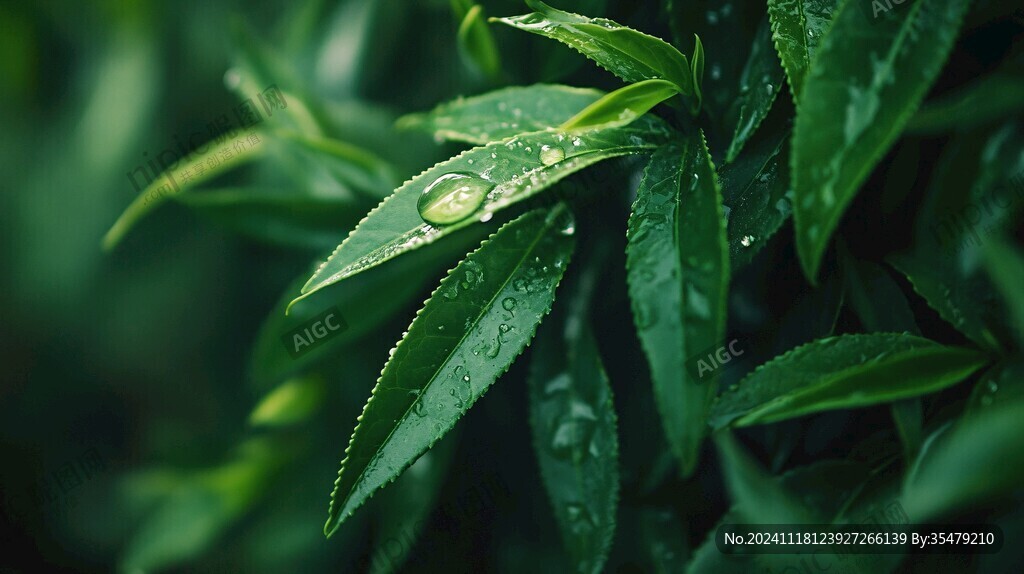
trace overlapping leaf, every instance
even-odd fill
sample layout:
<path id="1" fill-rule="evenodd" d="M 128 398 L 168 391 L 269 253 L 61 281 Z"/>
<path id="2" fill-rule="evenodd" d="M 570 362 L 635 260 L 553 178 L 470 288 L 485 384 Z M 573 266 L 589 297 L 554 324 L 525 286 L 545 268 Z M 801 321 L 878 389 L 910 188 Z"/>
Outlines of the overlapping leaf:
<path id="1" fill-rule="evenodd" d="M 577 50 L 604 68 L 628 82 L 634 83 L 650 79 L 665 79 L 677 85 L 681 93 L 687 96 L 694 95 L 693 73 L 686 57 L 675 48 L 662 40 L 645 34 L 603 18 L 591 18 L 555 9 L 538 0 L 527 0 L 527 4 L 536 11 L 526 15 L 494 19 L 510 26 L 562 42 Z"/>
<path id="2" fill-rule="evenodd" d="M 552 209 L 532 211 L 507 224 L 450 272 L 427 302 L 392 353 L 354 431 L 333 492 L 325 532 L 329 535 L 376 491 L 392 481 L 447 432 L 505 370 L 529 342 L 542 317 L 550 310 L 556 287 L 569 260 L 574 243 L 571 218 L 561 204 Z"/>
<path id="3" fill-rule="evenodd" d="M 768 14 L 771 22 L 772 38 L 788 78 L 793 97 L 797 101 L 819 45 L 829 29 L 834 14 L 840 5 L 840 0 L 768 0 Z"/>
<path id="4" fill-rule="evenodd" d="M 840 335 L 819 340 L 797 348 L 761 366 L 741 381 L 737 387 L 721 395 L 712 409 L 711 422 L 716 429 L 730 424 L 740 426 L 774 422 L 826 410 L 861 407 L 934 392 L 960 382 L 983 365 L 987 360 L 980 353 L 967 349 L 944 346 L 922 338 L 904 334 Z"/>
<path id="5" fill-rule="evenodd" d="M 752 45 L 750 54 L 740 77 L 740 93 L 736 103 L 735 126 L 726 157 L 726 163 L 734 161 L 744 146 L 767 116 L 784 82 L 784 74 L 771 43 L 771 30 L 766 19 L 759 28 Z"/>
<path id="6" fill-rule="evenodd" d="M 618 442 L 611 388 L 583 310 L 577 309 L 555 314 L 538 336 L 529 378 L 530 390 L 531 428 L 542 477 L 575 572 L 596 573 L 602 571 L 615 531 L 619 487 Z"/>
<path id="7" fill-rule="evenodd" d="M 815 58 L 821 65 L 812 66 L 801 95 L 794 134 L 792 164 L 795 193 L 794 210 L 798 254 L 807 277 L 813 282 L 816 278 L 821 259 L 844 211 L 874 167 L 900 133 L 942 68 L 956 38 L 967 4 L 959 0 L 929 0 L 912 3 L 901 11 L 888 12 L 876 19 L 854 2 L 846 2 L 838 13 Z"/>
<path id="8" fill-rule="evenodd" d="M 669 445 L 687 473 L 694 468 L 699 447 L 703 439 L 708 406 L 715 391 L 715 373 L 703 373 L 699 380 L 688 362 L 715 349 L 723 337 L 729 266 L 719 187 L 702 135 L 698 133 L 664 146 L 653 155 L 642 180 L 628 225 L 627 276 L 634 318 L 639 337 L 651 367 L 655 395 Z"/>
<path id="9" fill-rule="evenodd" d="M 368 215 L 318 270 L 302 289 L 305 295 L 441 238 L 457 230 L 489 218 L 496 211 L 537 194 L 574 172 L 607 158 L 649 150 L 668 138 L 669 129 L 659 119 L 646 115 L 627 126 L 593 131 L 582 134 L 565 134 L 553 131 L 529 133 L 469 150 L 429 169 L 405 183 Z M 416 204 L 425 189 L 440 178 L 451 174 L 470 177 L 480 186 L 492 186 L 475 213 L 458 222 L 440 228 L 425 223 Z"/>
<path id="10" fill-rule="evenodd" d="M 440 105 L 430 112 L 406 115 L 399 119 L 397 124 L 400 129 L 414 129 L 432 133 L 436 138 L 482 145 L 514 136 L 518 134 L 544 130 L 558 126 L 604 95 L 600 90 L 547 84 L 537 84 L 532 86 L 504 88 L 473 97 L 457 99 Z"/>
<path id="11" fill-rule="evenodd" d="M 658 104 L 679 93 L 676 84 L 663 80 L 646 80 L 626 86 L 608 94 L 584 109 L 561 125 L 558 129 L 568 131 L 578 131 L 590 129 L 615 127 L 629 124 Z"/>

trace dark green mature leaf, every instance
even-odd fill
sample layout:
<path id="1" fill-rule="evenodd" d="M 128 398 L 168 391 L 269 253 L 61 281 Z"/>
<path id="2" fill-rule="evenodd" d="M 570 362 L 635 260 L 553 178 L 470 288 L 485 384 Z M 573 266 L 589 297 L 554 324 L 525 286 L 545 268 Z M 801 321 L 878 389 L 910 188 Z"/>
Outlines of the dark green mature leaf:
<path id="1" fill-rule="evenodd" d="M 849 299 L 861 322 L 867 331 L 880 332 L 905 332 L 920 335 L 913 313 L 907 300 L 900 288 L 882 267 L 867 261 L 859 261 L 848 255 L 844 260 L 845 282 Z"/>
<path id="2" fill-rule="evenodd" d="M 558 126 L 604 95 L 600 90 L 547 84 L 538 84 L 525 87 L 510 87 L 467 98 L 461 98 L 440 105 L 430 112 L 407 115 L 399 119 L 397 125 L 401 129 L 414 129 L 429 132 L 439 139 L 465 142 L 478 145 L 482 145 L 524 133 L 544 130 Z"/>
<path id="3" fill-rule="evenodd" d="M 812 67 L 801 95 L 794 134 L 792 165 L 795 194 L 794 210 L 798 253 L 806 275 L 813 283 L 816 279 L 821 259 L 844 211 L 874 167 L 900 133 L 940 71 L 956 38 L 967 4 L 959 0 L 930 0 L 913 3 L 904 10 L 887 13 L 874 20 L 854 2 L 846 2 L 836 16 L 815 60 L 824 63 Z"/>
<path id="4" fill-rule="evenodd" d="M 752 460 L 727 430 L 716 435 L 715 439 L 723 469 L 725 480 L 734 506 L 733 511 L 745 522 L 752 523 L 781 524 L 814 522 L 814 513 L 809 509 L 792 493 L 774 477 Z"/>
<path id="5" fill-rule="evenodd" d="M 920 459 L 904 485 L 902 501 L 907 513 L 917 522 L 925 522 L 956 511 L 974 508 L 977 503 L 1017 490 L 1024 481 L 1024 449 L 1019 448 L 1019 438 L 1024 430 L 1024 402 L 1017 398 L 987 409 L 983 416 L 964 417 L 955 423 L 927 449 L 922 449 Z"/>
<path id="6" fill-rule="evenodd" d="M 650 79 L 665 79 L 677 85 L 681 93 L 687 96 L 694 95 L 693 74 L 686 57 L 674 47 L 660 39 L 637 31 L 607 19 L 587 17 L 555 9 L 538 0 L 527 0 L 527 4 L 536 12 L 520 16 L 491 19 L 522 30 L 554 39 L 570 46 L 594 61 L 599 65 L 627 82 L 634 83 Z"/>
<path id="7" fill-rule="evenodd" d="M 741 426 L 774 422 L 826 410 L 861 407 L 934 392 L 960 382 L 983 365 L 987 360 L 980 353 L 967 349 L 944 346 L 922 338 L 904 334 L 862 334 L 833 337 L 819 340 L 797 348 L 761 366 L 742 380 L 736 388 L 721 395 L 712 409 L 711 423 L 716 428 L 732 425 Z"/>
<path id="8" fill-rule="evenodd" d="M 999 323 L 997 319 L 1002 312 L 990 285 L 979 269 L 967 275 L 958 268 L 955 260 L 951 262 L 937 253 L 920 251 L 912 253 L 899 255 L 889 258 L 894 267 L 906 276 L 914 288 L 940 316 L 977 345 L 990 350 L 999 351 L 1003 349 L 1001 338 L 992 328 Z"/>
<path id="9" fill-rule="evenodd" d="M 355 342 L 388 322 L 419 297 L 419 302 L 432 284 L 442 276 L 441 269 L 450 268 L 486 235 L 482 226 L 479 231 L 428 247 L 414 257 L 401 259 L 392 266 L 373 269 L 340 285 L 336 284 L 296 303 L 286 316 L 285 310 L 308 276 L 304 274 L 291 283 L 264 320 L 255 338 L 249 364 L 249 374 L 258 389 L 267 389 L 293 375 L 306 372 L 328 359 L 338 356 L 340 347 Z M 295 358 L 290 355 L 280 338 L 294 329 L 308 326 L 311 319 L 327 311 L 336 306 L 348 328 L 321 343 L 318 347 Z M 397 282 L 394 277 L 403 277 Z"/>
<path id="10" fill-rule="evenodd" d="M 733 162 L 725 165 L 719 171 L 728 224 L 728 238 L 730 261 L 734 270 L 751 261 L 792 214 L 791 194 L 788 164 L 790 127 L 788 122 L 782 126 L 765 126 L 750 143 L 748 149 Z"/>
<path id="11" fill-rule="evenodd" d="M 501 59 L 494 39 L 480 5 L 473 5 L 466 13 L 459 27 L 457 36 L 460 55 L 467 66 L 495 82 L 501 75 Z"/>
<path id="12" fill-rule="evenodd" d="M 564 131 L 578 131 L 599 128 L 609 128 L 629 124 L 658 104 L 670 98 L 678 93 L 678 87 L 673 83 L 663 80 L 645 80 L 619 89 L 606 95 L 584 109 L 557 128 Z"/>
<path id="13" fill-rule="evenodd" d="M 978 381 L 969 398 L 964 411 L 964 417 L 979 416 L 985 416 L 990 407 L 1003 405 L 1018 401 L 1024 401 L 1024 357 L 1017 355 L 999 363 L 987 371 Z"/>
<path id="14" fill-rule="evenodd" d="M 986 268 L 995 286 L 1001 294 L 1013 320 L 1013 331 L 1019 343 L 1024 345 L 1024 257 L 1008 243 L 998 237 L 988 238 L 984 248 Z"/>
<path id="15" fill-rule="evenodd" d="M 585 308 L 559 311 L 539 333 L 529 376 L 531 425 L 534 443 L 543 480 L 568 553 L 577 573 L 596 573 L 602 571 L 615 531 L 619 483 L 617 430 L 610 383 L 602 365 L 590 327 L 585 320 Z"/>
<path id="16" fill-rule="evenodd" d="M 840 0 L 768 0 L 768 14 L 771 22 L 772 38 L 789 82 L 794 101 L 799 101 L 799 96 L 820 43 L 830 28 L 833 16 L 840 4 Z"/>
<path id="17" fill-rule="evenodd" d="M 736 103 L 735 126 L 732 139 L 727 152 L 726 163 L 733 162 L 748 141 L 767 116 L 781 88 L 785 76 L 771 42 L 771 30 L 766 19 L 759 28 L 746 63 L 740 78 L 741 83 L 739 97 Z"/>
<path id="18" fill-rule="evenodd" d="M 568 175 L 607 158 L 646 151 L 668 138 L 669 130 L 665 124 L 650 116 L 644 116 L 627 126 L 593 131 L 583 134 L 565 134 L 557 132 L 535 132 L 470 150 L 436 165 L 405 183 L 368 215 L 318 270 L 303 288 L 304 296 L 345 278 L 380 264 L 404 253 L 435 241 L 459 229 L 490 219 L 494 212 L 540 193 Z M 452 174 L 467 176 L 477 184 L 478 193 L 490 187 L 477 210 L 460 221 L 438 228 L 425 222 L 417 206 L 420 197 L 430 185 Z"/>
<path id="19" fill-rule="evenodd" d="M 370 574 L 389 574 L 400 571 L 414 547 L 414 541 L 420 534 L 426 520 L 434 509 L 438 497 L 450 470 L 456 444 L 453 440 L 459 438 L 457 433 L 453 432 L 418 459 L 391 487 L 387 496 L 377 500 L 374 516 L 376 538 L 370 566 Z M 397 543 L 398 549 L 395 553 L 393 543 Z"/>
<path id="20" fill-rule="evenodd" d="M 694 133 L 679 141 L 664 145 L 651 158 L 638 191 L 628 225 L 627 276 L 634 319 L 639 337 L 651 367 L 655 395 L 669 445 L 686 473 L 693 470 L 705 432 L 708 408 L 715 391 L 716 374 L 692 369 L 694 362 L 717 349 L 724 334 L 729 267 L 720 191 L 702 134 Z"/>
<path id="21" fill-rule="evenodd" d="M 391 355 L 353 433 L 333 492 L 325 532 L 328 536 L 377 490 L 389 483 L 441 438 L 507 368 L 529 342 L 542 317 L 548 312 L 574 245 L 571 218 L 562 204 L 552 209 L 532 211 L 507 224 L 452 270 L 429 299 Z"/>

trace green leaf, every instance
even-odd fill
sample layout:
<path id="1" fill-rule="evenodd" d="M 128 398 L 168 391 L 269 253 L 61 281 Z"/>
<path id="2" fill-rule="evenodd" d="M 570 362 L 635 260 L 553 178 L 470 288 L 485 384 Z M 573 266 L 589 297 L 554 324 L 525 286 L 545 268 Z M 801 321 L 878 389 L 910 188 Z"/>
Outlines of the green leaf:
<path id="1" fill-rule="evenodd" d="M 579 131 L 591 129 L 616 127 L 628 124 L 644 114 L 658 104 L 672 97 L 678 93 L 677 85 L 664 80 L 647 80 L 626 86 L 608 94 L 587 107 L 557 128 L 562 131 Z"/>
<path id="2" fill-rule="evenodd" d="M 924 522 L 962 510 L 974 509 L 977 504 L 1019 489 L 1024 477 L 1024 451 L 1019 446 L 1019 438 L 1024 430 L 1024 401 L 1013 400 L 987 409 L 984 416 L 965 417 L 955 423 L 927 449 L 923 449 L 914 471 L 908 478 L 904 486 L 902 501 L 907 513 L 917 522 Z"/>
<path id="3" fill-rule="evenodd" d="M 693 96 L 693 74 L 686 57 L 671 45 L 658 38 L 637 31 L 607 19 L 587 17 L 555 9 L 538 0 L 527 0 L 527 4 L 536 12 L 520 16 L 491 19 L 516 28 L 553 39 L 572 47 L 604 68 L 627 82 L 634 83 L 652 79 L 664 79 L 674 83 L 685 96 Z"/>
<path id="4" fill-rule="evenodd" d="M 729 432 L 725 431 L 715 435 L 715 442 L 717 446 L 726 484 L 733 503 L 732 511 L 744 522 L 753 523 L 775 524 L 809 523 L 814 522 L 814 513 L 809 509 L 775 477 L 772 476 L 747 454 Z"/>
<path id="5" fill-rule="evenodd" d="M 1021 112 L 1024 108 L 1024 79 L 1018 70 L 1000 70 L 976 80 L 952 93 L 935 100 L 924 103 L 907 125 L 908 132 L 926 134 L 932 134 L 955 129 L 964 130 L 978 127 Z"/>
<path id="6" fill-rule="evenodd" d="M 438 164 L 406 182 L 367 216 L 310 279 L 302 291 L 305 296 L 331 284 L 387 261 L 398 255 L 438 240 L 457 230 L 489 219 L 494 212 L 535 195 L 573 173 L 607 158 L 646 151 L 667 138 L 669 130 L 662 122 L 648 115 L 627 126 L 572 135 L 555 132 L 536 132 L 472 149 Z M 430 185 L 452 174 L 464 175 L 477 184 L 479 193 L 492 184 L 494 188 L 486 193 L 479 208 L 463 220 L 441 227 L 436 227 L 425 222 L 418 209 L 419 198 Z"/>
<path id="7" fill-rule="evenodd" d="M 995 295 L 983 273 L 978 270 L 968 274 L 960 270 L 954 261 L 935 253 L 920 250 L 916 252 L 892 256 L 889 261 L 895 268 L 905 275 L 915 289 L 942 318 L 980 347 L 1001 353 L 1004 346 L 1002 339 L 992 327 L 999 324 L 999 318 L 1002 313 Z"/>
<path id="8" fill-rule="evenodd" d="M 799 101 L 799 97 L 815 55 L 822 40 L 831 26 L 833 16 L 840 4 L 840 0 L 768 0 L 768 14 L 771 22 L 772 38 L 789 82 L 794 101 Z"/>
<path id="9" fill-rule="evenodd" d="M 692 78 L 694 89 L 694 101 L 690 111 L 695 115 L 698 113 L 701 107 L 703 98 L 703 79 L 705 67 L 705 55 L 703 45 L 699 36 L 694 34 L 695 43 L 691 65 Z"/>
<path id="10" fill-rule="evenodd" d="M 277 187 L 271 188 L 225 188 L 178 194 L 173 199 L 230 230 L 241 235 L 274 244 L 306 248 L 327 249 L 336 244 L 361 218 L 366 205 L 346 198 L 305 195 Z"/>
<path id="11" fill-rule="evenodd" d="M 963 348 L 947 347 L 922 338 L 904 334 L 843 335 L 819 340 L 790 351 L 761 366 L 742 380 L 736 388 L 721 395 L 712 409 L 711 422 L 716 429 L 727 425 L 744 426 L 774 422 L 827 410 L 862 407 L 935 392 L 960 382 L 986 363 L 985 357 L 978 352 Z"/>
<path id="12" fill-rule="evenodd" d="M 265 493 L 270 482 L 285 463 L 291 459 L 293 450 L 279 440 L 263 438 L 251 440 L 243 446 L 237 457 L 225 464 L 191 474 L 167 496 L 134 532 L 121 557 L 121 565 L 124 571 L 144 570 L 149 571 L 163 570 L 172 565 L 179 565 L 205 552 L 228 528 L 256 505 Z"/>
<path id="13" fill-rule="evenodd" d="M 735 160 L 744 146 L 767 116 L 784 82 L 784 74 L 771 43 L 771 30 L 766 19 L 759 28 L 754 40 L 749 57 L 740 78 L 741 87 L 738 100 L 736 102 L 735 127 L 732 140 L 727 151 L 726 164 Z"/>
<path id="14" fill-rule="evenodd" d="M 326 394 L 326 382 L 318 375 L 306 378 L 291 379 L 280 385 L 260 401 L 250 414 L 249 423 L 254 426 L 290 426 L 307 420 L 321 405 Z"/>
<path id="15" fill-rule="evenodd" d="M 558 126 L 600 98 L 604 93 L 595 89 L 543 84 L 524 87 L 510 87 L 467 98 L 461 98 L 440 105 L 430 112 L 407 115 L 397 120 L 398 129 L 414 129 L 431 133 L 438 139 L 464 142 L 479 145 L 483 145 L 508 138 L 518 134 L 544 130 Z"/>
<path id="16" fill-rule="evenodd" d="M 441 490 L 449 473 L 456 444 L 453 440 L 459 438 L 457 433 L 452 433 L 419 458 L 389 489 L 388 496 L 380 498 L 374 512 L 376 538 L 372 555 L 370 574 L 388 574 L 399 572 L 408 559 L 418 536 L 434 508 Z M 398 551 L 394 553 L 394 546 L 388 542 L 397 542 Z"/>
<path id="17" fill-rule="evenodd" d="M 1000 238 L 994 237 L 988 239 L 984 246 L 984 252 L 986 268 L 994 284 L 1001 294 L 1013 320 L 1013 330 L 1018 342 L 1024 346 L 1024 294 L 1022 290 L 1024 286 L 1024 259 L 1018 251 Z"/>
<path id="18" fill-rule="evenodd" d="M 728 224 L 728 240 L 730 261 L 734 270 L 750 262 L 792 214 L 789 172 L 788 167 L 790 126 L 788 121 L 781 125 L 768 125 L 778 123 L 771 119 L 751 141 L 745 152 L 734 161 L 721 167 L 719 173 Z"/>
<path id="19" fill-rule="evenodd" d="M 874 332 L 904 332 L 921 335 L 909 303 L 900 288 L 882 267 L 867 261 L 858 261 L 847 254 L 844 263 L 846 289 L 851 303 L 865 329 Z"/>
<path id="20" fill-rule="evenodd" d="M 294 142 L 314 154 L 314 158 L 325 164 L 334 175 L 357 191 L 363 192 L 363 196 L 378 201 L 387 195 L 401 181 L 395 170 L 389 163 L 370 152 L 355 145 L 332 138 L 306 135 L 291 131 L 282 131 L 277 134 L 287 141 Z"/>
<path id="21" fill-rule="evenodd" d="M 601 573 L 614 535 L 619 488 L 618 443 L 611 387 L 602 365 L 592 333 L 582 313 L 575 309 L 556 313 L 538 335 L 529 377 L 530 399 L 530 419 L 534 444 L 543 480 L 569 556 L 577 573 Z"/>
<path id="22" fill-rule="evenodd" d="M 286 316 L 285 309 L 309 276 L 305 273 L 290 284 L 264 320 L 255 338 L 249 364 L 249 375 L 258 389 L 267 389 L 292 376 L 308 372 L 325 361 L 339 356 L 343 346 L 352 344 L 385 325 L 414 302 L 419 303 L 442 274 L 441 269 L 450 268 L 486 235 L 482 226 L 479 232 L 456 236 L 452 240 L 429 246 L 414 257 L 399 259 L 392 266 L 376 268 L 340 284 L 335 284 L 295 304 Z M 309 320 L 336 306 L 348 327 L 308 352 L 294 359 L 282 344 L 281 337 L 297 328 L 309 327 Z"/>
<path id="23" fill-rule="evenodd" d="M 457 35 L 460 56 L 469 68 L 493 81 L 500 79 L 501 73 L 501 64 L 499 52 L 488 24 L 483 14 L 483 8 L 479 5 L 473 5 L 466 13 L 459 27 Z"/>
<path id="24" fill-rule="evenodd" d="M 941 69 L 951 49 L 968 3 L 957 0 L 930 0 L 913 3 L 903 10 L 872 20 L 869 14 L 854 2 L 844 3 L 814 60 L 823 64 L 812 67 L 801 96 L 794 133 L 792 167 L 795 194 L 794 209 L 798 253 L 806 275 L 813 283 L 816 279 L 821 259 L 844 211 L 875 166 L 901 132 Z"/>
<path id="25" fill-rule="evenodd" d="M 639 337 L 651 368 L 655 397 L 669 444 L 685 474 L 693 470 L 705 431 L 708 408 L 715 391 L 716 373 L 690 372 L 697 357 L 715 351 L 724 336 L 726 299 L 729 277 L 729 266 L 720 194 L 714 171 L 702 134 L 697 133 L 663 146 L 653 155 L 645 171 L 628 224 L 627 275 L 634 319 Z"/>
<path id="26" fill-rule="evenodd" d="M 1024 401 L 1024 357 L 1017 355 L 996 365 L 979 378 L 967 402 L 964 412 L 964 417 L 979 416 L 984 416 L 991 407 L 1004 405 L 1017 401 Z"/>
<path id="27" fill-rule="evenodd" d="M 417 316 L 392 353 L 353 434 L 335 484 L 325 531 L 328 536 L 376 491 L 392 481 L 447 432 L 505 370 L 528 343 L 541 319 L 548 311 L 574 245 L 571 220 L 561 204 L 548 211 L 534 210 L 507 224 L 450 272 Z"/>
<path id="28" fill-rule="evenodd" d="M 123 238 L 142 218 L 168 199 L 218 175 L 225 173 L 259 158 L 265 151 L 267 134 L 258 132 L 254 140 L 242 136 L 227 138 L 220 142 L 207 142 L 185 157 L 176 159 L 168 165 L 168 169 L 154 178 L 140 193 L 124 211 L 103 238 L 102 246 L 106 250 L 112 250 Z M 129 178 L 134 178 L 140 170 L 144 171 L 147 167 L 141 166 L 134 172 L 129 172 Z M 178 170 L 178 164 L 181 159 L 185 159 L 185 165 Z M 187 171 L 189 178 L 183 177 Z"/>

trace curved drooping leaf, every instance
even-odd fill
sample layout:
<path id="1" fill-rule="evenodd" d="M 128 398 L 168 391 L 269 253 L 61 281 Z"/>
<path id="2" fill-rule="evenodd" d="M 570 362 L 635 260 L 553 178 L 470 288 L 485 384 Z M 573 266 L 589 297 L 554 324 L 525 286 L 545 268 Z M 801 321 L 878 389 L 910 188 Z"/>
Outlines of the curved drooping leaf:
<path id="1" fill-rule="evenodd" d="M 799 96 L 817 50 L 830 27 L 833 16 L 840 4 L 840 0 L 768 0 L 768 14 L 771 22 L 772 38 L 789 82 L 794 101 L 799 101 Z"/>
<path id="2" fill-rule="evenodd" d="M 1024 478 L 1024 451 L 1019 446 L 1019 438 L 1024 430 L 1024 402 L 1018 396 L 1013 400 L 987 408 L 983 416 L 964 417 L 956 422 L 927 449 L 923 449 L 912 473 L 908 476 L 903 489 L 902 502 L 908 514 L 918 522 L 925 522 L 959 510 L 968 510 L 980 502 L 1018 490 Z"/>
<path id="3" fill-rule="evenodd" d="M 529 375 L 531 428 L 542 477 L 569 556 L 577 573 L 601 573 L 614 535 L 619 488 L 618 443 L 611 387 L 601 362 L 593 335 L 586 320 L 585 309 L 559 310 L 539 332 Z"/>
<path id="4" fill-rule="evenodd" d="M 168 169 L 156 176 L 140 193 L 124 211 L 103 238 L 102 247 L 107 250 L 113 249 L 136 223 L 159 205 L 172 197 L 216 176 L 246 164 L 260 157 L 265 151 L 267 134 L 255 131 L 255 137 L 245 134 L 229 137 L 219 142 L 207 142 L 185 157 L 185 166 L 178 167 L 179 160 L 168 163 Z M 141 169 L 145 179 L 154 176 L 151 166 L 141 166 L 134 172 L 129 172 L 129 177 L 135 183 L 135 177 Z"/>
<path id="5" fill-rule="evenodd" d="M 692 472 L 705 433 L 708 408 L 716 390 L 717 374 L 699 367 L 699 362 L 717 349 L 724 335 L 726 297 L 729 275 L 728 255 L 719 188 L 702 134 L 696 133 L 661 147 L 652 157 L 645 171 L 628 224 L 627 275 L 634 319 L 638 334 L 651 368 L 655 396 L 668 442 L 684 472 Z"/>
<path id="6" fill-rule="evenodd" d="M 173 199 L 230 230 L 241 235 L 274 244 L 315 249 L 328 249 L 342 239 L 347 231 L 353 228 L 365 212 L 365 203 L 355 202 L 348 198 L 326 197 L 302 194 L 277 188 L 226 188 L 176 194 Z"/>
<path id="7" fill-rule="evenodd" d="M 738 99 L 734 105 L 736 109 L 733 136 L 726 155 L 726 163 L 733 162 L 748 141 L 767 116 L 784 82 L 784 74 L 771 42 L 771 32 L 768 21 L 764 20 L 754 38 L 750 53 L 740 78 L 741 85 Z"/>
<path id="8" fill-rule="evenodd" d="M 968 129 L 994 122 L 1024 110 L 1024 78 L 1018 70 L 998 70 L 934 101 L 926 101 L 909 122 L 906 130 L 915 133 L 930 134 L 955 129 Z"/>
<path id="9" fill-rule="evenodd" d="M 527 4 L 536 11 L 526 15 L 491 19 L 522 30 L 559 41 L 577 50 L 610 72 L 630 83 L 651 79 L 664 79 L 678 86 L 680 93 L 686 96 L 693 96 L 693 72 L 685 56 L 674 47 L 660 39 L 640 32 L 603 18 L 591 18 L 555 9 L 538 0 L 527 0 Z"/>
<path id="10" fill-rule="evenodd" d="M 432 133 L 436 138 L 482 145 L 524 133 L 544 130 L 558 126 L 603 96 L 603 92 L 595 89 L 546 84 L 537 84 L 532 86 L 504 88 L 473 97 L 457 99 L 440 105 L 430 112 L 412 114 L 400 117 L 396 125 L 401 129 L 414 129 Z"/>
<path id="11" fill-rule="evenodd" d="M 940 316 L 973 342 L 983 348 L 999 352 L 1004 348 L 1003 336 L 998 329 L 1002 312 L 994 290 L 980 269 L 967 273 L 958 268 L 955 260 L 951 262 L 945 257 L 922 249 L 915 252 L 893 256 L 889 260 L 895 268 L 907 277 L 916 292 L 921 295 Z"/>
<path id="12" fill-rule="evenodd" d="M 770 119 L 750 142 L 748 148 L 736 160 L 721 167 L 719 173 L 728 225 L 728 238 L 730 262 L 734 270 L 750 262 L 792 214 L 790 182 L 788 168 L 790 125 L 788 121 L 778 125 Z"/>
<path id="13" fill-rule="evenodd" d="M 446 236 L 459 229 L 490 219 L 494 212 L 540 193 L 568 175 L 604 159 L 649 150 L 668 138 L 669 128 L 658 119 L 646 115 L 626 126 L 593 131 L 581 134 L 568 134 L 552 131 L 530 133 L 466 151 L 425 171 L 404 184 L 372 211 L 365 218 L 304 286 L 302 293 L 306 296 L 324 287 Z M 426 189 L 442 178 L 450 178 L 453 173 L 475 183 L 479 194 L 492 186 L 477 209 L 460 221 L 439 227 L 425 223 L 417 204 Z"/>
<path id="14" fill-rule="evenodd" d="M 879 333 L 875 334 L 845 335 L 818 340 L 790 351 L 759 367 L 741 381 L 737 387 L 722 394 L 712 408 L 711 423 L 716 428 L 769 423 L 827 410 L 861 407 L 934 392 L 960 382 L 986 363 L 985 356 L 973 350 L 945 346 L 912 335 Z"/>
<path id="15" fill-rule="evenodd" d="M 459 418 L 478 400 L 527 345 L 542 317 L 550 310 L 555 292 L 573 249 L 572 221 L 563 205 L 551 209 L 531 211 L 507 224 L 450 272 L 419 313 L 391 355 L 353 433 L 333 491 L 325 532 L 328 536 L 377 490 L 387 485 L 451 429 Z"/>
<path id="16" fill-rule="evenodd" d="M 676 84 L 663 80 L 645 80 L 619 89 L 604 96 L 578 113 L 557 128 L 563 131 L 578 131 L 591 129 L 616 127 L 628 124 L 644 114 L 658 104 L 679 93 Z"/>
<path id="17" fill-rule="evenodd" d="M 498 49 L 483 12 L 482 6 L 477 4 L 469 8 L 462 20 L 457 33 L 459 52 L 461 57 L 468 67 L 481 75 L 494 81 L 501 77 L 501 61 Z"/>
<path id="18" fill-rule="evenodd" d="M 378 201 L 387 195 L 401 180 L 391 165 L 371 152 L 347 142 L 327 137 L 306 135 L 291 131 L 282 131 L 276 134 L 288 141 L 295 142 L 313 154 L 314 159 L 324 164 L 339 179 L 364 195 Z"/>
<path id="19" fill-rule="evenodd" d="M 794 208 L 797 248 L 805 274 L 813 282 L 816 278 L 821 259 L 844 211 L 874 167 L 898 136 L 940 71 L 952 47 L 968 4 L 959 0 L 929 0 L 916 2 L 897 12 L 889 12 L 874 19 L 855 2 L 846 2 L 838 13 L 814 60 L 823 64 L 812 66 L 801 96 L 794 132 L 792 166 L 795 193 Z"/>

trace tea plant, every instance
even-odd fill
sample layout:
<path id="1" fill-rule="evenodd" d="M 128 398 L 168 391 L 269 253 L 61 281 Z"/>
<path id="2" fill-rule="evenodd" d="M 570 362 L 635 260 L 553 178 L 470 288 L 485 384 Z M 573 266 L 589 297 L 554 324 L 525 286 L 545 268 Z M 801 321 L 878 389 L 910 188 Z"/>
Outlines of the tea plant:
<path id="1" fill-rule="evenodd" d="M 713 572 L 792 565 L 793 556 L 726 556 L 717 550 L 702 493 L 709 476 L 727 487 L 732 503 L 721 523 L 855 522 L 894 502 L 912 524 L 953 517 L 969 508 L 1020 530 L 1018 502 L 1024 462 L 1016 442 L 1024 407 L 1020 390 L 1024 331 L 1024 257 L 1016 246 L 1024 164 L 1020 27 L 996 1 L 918 0 L 880 11 L 859 0 L 769 0 L 763 3 L 665 1 L 633 12 L 640 29 L 588 15 L 605 3 L 582 1 L 579 15 L 530 0 L 528 14 L 488 19 L 471 0 L 454 0 L 458 53 L 476 83 L 494 88 L 399 118 L 394 142 L 421 131 L 465 149 L 395 187 L 403 169 L 346 137 L 319 98 L 285 86 L 287 107 L 262 128 L 263 148 L 232 161 L 290 167 L 308 185 L 334 186 L 337 193 L 194 189 L 203 177 L 164 197 L 153 184 L 107 235 L 109 247 L 160 201 L 179 201 L 253 237 L 293 245 L 320 246 L 351 227 L 345 240 L 281 301 L 257 337 L 252 376 L 268 387 L 289 379 L 256 409 L 253 420 L 303 420 L 316 410 L 324 385 L 315 377 L 337 345 L 353 343 L 401 309 L 451 254 L 465 254 L 435 288 L 392 350 L 351 435 L 331 497 L 325 535 L 335 534 L 372 497 L 429 452 L 519 359 L 525 360 L 530 427 L 539 473 L 574 571 L 601 572 L 616 538 L 620 503 L 630 507 L 629 520 L 665 522 L 622 551 L 645 571 Z M 611 91 L 549 83 L 501 87 L 518 75 L 510 29 L 557 41 L 619 79 Z M 351 328 L 319 350 L 291 361 L 282 358 L 277 337 L 334 304 L 350 315 Z M 267 48 L 240 32 L 240 95 L 285 76 Z M 268 441 L 255 459 L 238 468 L 261 476 L 289 460 Z M 662 437 L 639 432 L 646 411 L 615 406 L 624 393 L 655 409 Z M 649 444 L 646 462 L 624 461 L 620 426 Z M 615 322 L 617 285 L 626 292 L 632 327 Z M 984 72 L 963 81 L 964 58 L 984 60 Z M 890 553 L 865 570 L 895 570 L 903 557 Z M 1014 511 L 1000 516 L 984 504 L 1009 497 Z M 255 502 L 255 493 L 235 503 L 227 524 Z M 571 73 L 573 60 L 547 53 Z M 993 47 L 978 47 L 980 35 L 992 35 Z M 646 32 L 664 32 L 666 18 L 672 42 Z"/>

